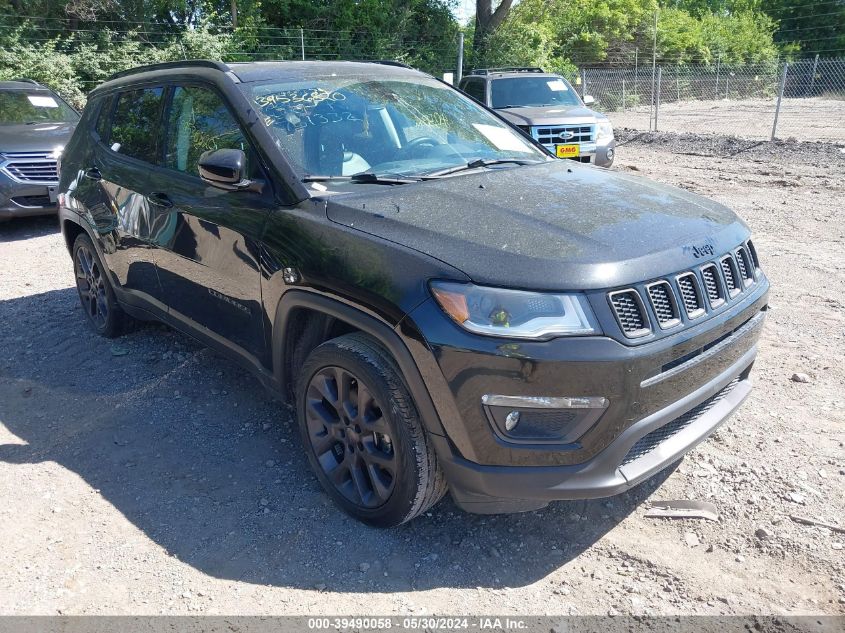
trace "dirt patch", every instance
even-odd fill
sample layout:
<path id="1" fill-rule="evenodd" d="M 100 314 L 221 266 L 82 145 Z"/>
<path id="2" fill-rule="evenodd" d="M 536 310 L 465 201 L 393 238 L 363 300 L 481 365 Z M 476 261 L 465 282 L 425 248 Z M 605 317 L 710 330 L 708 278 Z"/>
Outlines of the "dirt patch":
<path id="1" fill-rule="evenodd" d="M 769 99 L 681 101 L 661 103 L 659 107 L 657 129 L 663 132 L 682 134 L 687 133 L 727 135 L 760 140 L 767 140 L 771 138 L 776 107 L 776 98 Z M 845 144 L 845 100 L 840 99 L 816 97 L 812 98 L 783 98 L 778 117 L 777 138 L 813 142 L 819 141 Z M 650 107 L 645 105 L 618 112 L 607 112 L 608 116 L 615 127 L 642 130 L 649 130 Z"/>
<path id="2" fill-rule="evenodd" d="M 742 145 L 734 139 L 649 135 L 623 138 L 616 167 L 708 195 L 736 209 L 755 231 L 755 242 L 772 285 L 771 309 L 753 376 L 757 387 L 739 413 L 674 469 L 623 495 L 606 500 L 556 503 L 539 512 L 495 518 L 462 514 L 448 499 L 411 524 L 387 532 L 366 528 L 337 511 L 319 488 L 302 455 L 289 412 L 265 396 L 254 379 L 238 367 L 162 326 L 147 326 L 113 343 L 90 334 L 83 321 L 73 286 L 70 258 L 52 219 L 27 220 L 0 227 L 0 533 L 0 613 L 422 614 L 426 613 L 845 614 L 844 535 L 791 520 L 792 514 L 842 526 L 845 484 L 845 286 L 842 158 L 834 146 L 792 144 L 801 161 L 778 145 Z M 720 521 L 644 518 L 647 499 L 701 499 L 717 504 Z M 806 374 L 806 382 L 792 381 L 795 373 Z"/>

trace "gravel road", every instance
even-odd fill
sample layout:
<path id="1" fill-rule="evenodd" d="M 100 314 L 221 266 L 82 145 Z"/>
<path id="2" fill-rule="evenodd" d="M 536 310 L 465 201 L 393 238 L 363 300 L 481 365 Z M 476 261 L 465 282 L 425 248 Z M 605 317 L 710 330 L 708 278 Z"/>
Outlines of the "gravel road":
<path id="1" fill-rule="evenodd" d="M 249 373 L 162 326 L 148 325 L 115 342 L 97 338 L 86 329 L 72 284 L 71 263 L 53 219 L 31 219 L 0 226 L 0 562 L 0 613 L 5 614 L 567 614 L 845 614 L 845 534 L 791 520 L 792 515 L 845 526 L 845 258 L 845 151 L 831 144 L 761 144 L 728 139 L 630 134 L 619 150 L 617 167 L 710 196 L 736 209 L 755 230 L 757 248 L 773 286 L 772 307 L 753 375 L 757 387 L 738 415 L 676 467 L 626 494 L 607 500 L 556 503 L 543 511 L 489 518 L 461 513 L 448 498 L 416 522 L 385 532 L 364 527 L 334 509 L 313 478 L 301 453 L 289 411 L 269 399 Z M 703 499 L 719 507 L 719 521 L 645 518 L 648 500 Z"/>

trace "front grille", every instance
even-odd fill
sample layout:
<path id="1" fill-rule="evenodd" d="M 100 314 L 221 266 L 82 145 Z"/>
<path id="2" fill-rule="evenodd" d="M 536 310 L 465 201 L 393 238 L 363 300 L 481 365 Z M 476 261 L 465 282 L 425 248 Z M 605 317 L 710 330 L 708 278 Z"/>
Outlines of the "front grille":
<path id="1" fill-rule="evenodd" d="M 628 288 L 608 292 L 608 299 L 622 331 L 627 338 L 643 337 L 653 332 L 651 323 L 656 322 L 663 331 L 703 317 L 710 311 L 717 310 L 755 284 L 758 278 L 754 251 L 750 242 L 746 242 L 716 260 L 703 263 L 698 269 L 682 271 L 671 278 L 655 280 Z"/>
<path id="2" fill-rule="evenodd" d="M 631 289 L 612 293 L 609 295 L 610 302 L 619 324 L 625 334 L 630 337 L 641 336 L 649 332 L 648 322 L 642 302 L 636 290 Z"/>
<path id="3" fill-rule="evenodd" d="M 741 378 L 737 377 L 716 394 L 679 417 L 644 436 L 633 445 L 621 463 L 624 466 L 641 458 L 654 450 L 661 444 L 686 428 L 711 409 L 728 395 L 739 383 Z"/>
<path id="4" fill-rule="evenodd" d="M 657 317 L 658 324 L 663 328 L 668 328 L 680 323 L 677 305 L 674 296 L 672 289 L 668 282 L 661 281 L 647 286 L 648 295 Z"/>
<path id="5" fill-rule="evenodd" d="M 58 180 L 57 161 L 52 152 L 12 152 L 0 154 L 2 169 L 13 178 L 22 182 L 45 183 L 55 184 Z"/>
<path id="6" fill-rule="evenodd" d="M 533 132 L 534 138 L 544 145 L 552 145 L 572 143 L 588 143 L 594 141 L 595 138 L 594 125 L 561 125 L 559 126 L 538 126 L 533 128 Z"/>
<path id="7" fill-rule="evenodd" d="M 694 273 L 690 272 L 681 275 L 677 277 L 677 281 L 681 297 L 687 315 L 690 319 L 694 319 L 705 314 L 704 305 L 699 286 L 698 281 Z"/>
<path id="8" fill-rule="evenodd" d="M 732 257 L 728 255 L 721 260 L 721 266 L 729 296 L 733 296 L 741 290 L 741 286 L 735 264 Z"/>

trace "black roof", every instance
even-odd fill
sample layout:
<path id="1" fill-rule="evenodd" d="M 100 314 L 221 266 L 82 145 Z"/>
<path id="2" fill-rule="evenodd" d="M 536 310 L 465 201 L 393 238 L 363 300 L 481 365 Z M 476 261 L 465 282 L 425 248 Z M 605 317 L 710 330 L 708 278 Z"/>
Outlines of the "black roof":
<path id="1" fill-rule="evenodd" d="M 31 79 L 14 79 L 16 80 L 4 81 L 0 81 L 0 90 L 26 90 L 30 91 L 35 90 L 49 90 L 48 88 Z"/>
<path id="2" fill-rule="evenodd" d="M 280 78 L 297 78 L 303 76 L 310 76 L 316 73 L 357 74 L 372 74 L 374 64 L 379 66 L 379 74 L 420 73 L 401 62 L 387 60 L 371 61 L 279 61 L 237 62 L 227 63 L 209 60 L 184 60 L 147 65 L 121 71 L 110 76 L 107 82 L 131 76 L 165 71 L 194 70 L 215 70 L 231 74 L 237 81 L 248 82 Z"/>

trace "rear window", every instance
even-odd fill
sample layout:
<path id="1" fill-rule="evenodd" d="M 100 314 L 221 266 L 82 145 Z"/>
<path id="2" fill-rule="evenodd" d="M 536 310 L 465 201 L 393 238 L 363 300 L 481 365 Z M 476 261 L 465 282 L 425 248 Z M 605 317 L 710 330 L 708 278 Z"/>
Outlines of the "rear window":
<path id="1" fill-rule="evenodd" d="M 76 122 L 79 118 L 78 114 L 56 95 L 46 90 L 33 91 L 21 90 L 0 91 L 0 125 L 19 125 L 45 123 Z"/>
<path id="2" fill-rule="evenodd" d="M 467 80 L 463 88 L 464 92 L 474 98 L 481 103 L 485 103 L 485 82 L 480 80 L 476 80 Z"/>
<path id="3" fill-rule="evenodd" d="M 159 131 L 163 91 L 162 87 L 135 89 L 119 94 L 112 118 L 112 123 L 109 141 L 111 148 L 115 152 L 154 164 L 158 163 L 160 131 Z"/>
<path id="4" fill-rule="evenodd" d="M 101 140 L 105 141 L 108 137 L 108 127 L 113 101 L 112 97 L 108 97 L 103 100 L 99 110 L 95 129 Z"/>

